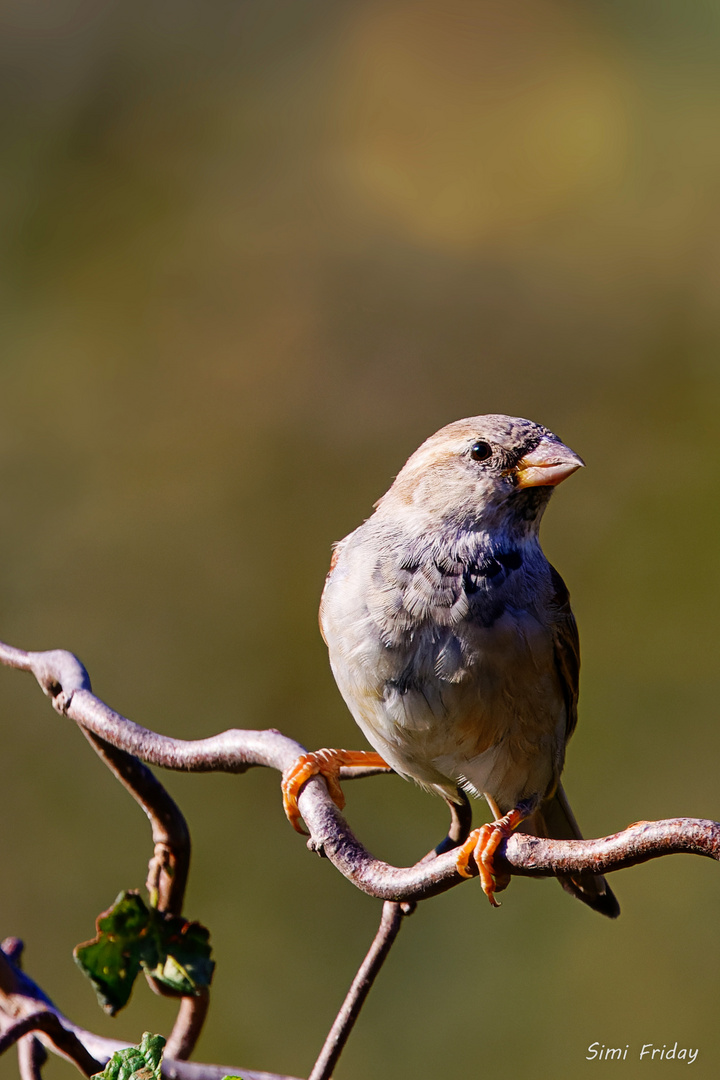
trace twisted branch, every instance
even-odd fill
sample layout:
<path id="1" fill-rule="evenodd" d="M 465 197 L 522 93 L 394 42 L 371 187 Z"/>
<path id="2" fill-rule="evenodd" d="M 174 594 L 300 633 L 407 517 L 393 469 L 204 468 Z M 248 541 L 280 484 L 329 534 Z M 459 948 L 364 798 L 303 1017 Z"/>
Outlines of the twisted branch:
<path id="1" fill-rule="evenodd" d="M 0 1054 L 19 1042 L 23 1042 L 20 1058 L 22 1067 L 26 1073 L 31 1069 L 36 1072 L 39 1068 L 40 1054 L 33 1044 L 35 1032 L 41 1034 L 43 1043 L 51 1046 L 54 1051 L 73 1063 L 86 1075 L 96 1072 L 102 1067 L 70 1026 L 66 1025 L 43 993 L 26 994 L 26 979 L 17 967 L 22 949 L 17 939 L 10 939 L 0 947 Z"/>
<path id="2" fill-rule="evenodd" d="M 73 1062 L 86 1077 L 101 1070 L 115 1052 L 127 1048 L 131 1043 L 100 1036 L 80 1027 L 65 1017 L 39 986 L 18 966 L 22 945 L 17 939 L 5 939 L 0 947 L 0 1053 L 17 1042 L 22 1056 L 23 1079 L 38 1076 L 42 1057 L 36 1048 L 25 1050 L 24 1044 L 39 1039 L 48 1049 Z M 244 1080 L 298 1080 L 294 1077 L 230 1066 L 190 1063 L 172 1055 L 168 1041 L 162 1063 L 162 1074 L 169 1080 L 223 1080 L 228 1076 L 242 1076 Z M 32 1063 L 27 1060 L 32 1053 Z"/>
<path id="3" fill-rule="evenodd" d="M 25 652 L 0 643 L 0 662 L 32 672 L 58 712 L 76 721 L 84 731 L 148 763 L 175 771 L 241 773 L 255 766 L 266 766 L 283 772 L 306 748 L 274 729 L 254 730 L 231 729 L 202 740 L 181 740 L 155 733 L 118 714 L 92 693 L 88 675 L 78 658 L 63 650 L 35 653 Z M 540 876 L 584 870 L 606 873 L 668 854 L 685 852 L 720 859 L 720 823 L 701 819 L 678 818 L 662 821 L 637 823 L 616 834 L 593 840 L 552 840 L 515 833 L 498 851 L 498 868 L 514 874 Z M 316 776 L 305 785 L 299 797 L 300 810 L 311 835 L 308 847 L 325 855 L 344 876 L 364 892 L 379 899 L 400 902 L 418 901 L 451 889 L 466 880 L 456 873 L 454 852 L 446 851 L 430 862 L 423 860 L 411 867 L 395 867 L 374 857 L 357 839 L 328 794 L 324 781 Z M 341 779 L 351 779 L 382 770 L 341 769 Z"/>
<path id="4" fill-rule="evenodd" d="M 155 849 L 147 884 L 161 911 L 180 913 L 190 858 L 189 834 L 182 814 L 146 764 L 177 771 L 241 773 L 260 765 L 284 772 L 306 749 L 274 728 L 266 731 L 232 729 L 202 740 L 177 740 L 146 729 L 115 712 L 92 692 L 89 676 L 79 660 L 66 651 L 28 652 L 0 643 L 0 663 L 32 673 L 58 713 L 75 721 L 101 757 L 145 811 L 152 824 Z M 395 867 L 374 857 L 357 839 L 329 795 L 324 781 L 316 776 L 303 787 L 297 803 L 310 833 L 309 848 L 323 854 L 357 888 L 385 902 L 381 927 L 351 987 L 311 1075 L 312 1080 L 328 1078 L 371 985 L 400 928 L 403 913 L 419 901 L 444 892 L 467 880 L 456 873 L 453 846 L 470 830 L 468 803 L 454 809 L 448 839 L 413 867 Z M 613 835 L 593 840 L 559 841 L 515 833 L 498 850 L 495 861 L 499 872 L 535 876 L 584 871 L 606 873 L 665 855 L 686 852 L 720 860 L 720 824 L 710 820 L 677 818 L 663 821 L 638 822 Z M 33 1032 L 86 1071 L 124 1045 L 77 1028 L 64 1018 L 36 985 L 18 972 L 7 955 L 0 964 L 0 992 L 3 973 L 23 1002 L 18 1013 L 2 1007 L 6 1023 L 0 1025 L 0 1053 L 8 1043 L 23 1039 L 23 1075 L 37 1078 L 41 1062 Z M 185 1062 L 198 1037 L 208 1000 L 184 997 L 163 1064 L 163 1074 L 177 1080 L 220 1080 L 234 1069 Z M 390 770 L 344 767 L 339 773 L 343 781 Z M 246 1080 L 293 1080 L 272 1074 L 241 1070 Z"/>

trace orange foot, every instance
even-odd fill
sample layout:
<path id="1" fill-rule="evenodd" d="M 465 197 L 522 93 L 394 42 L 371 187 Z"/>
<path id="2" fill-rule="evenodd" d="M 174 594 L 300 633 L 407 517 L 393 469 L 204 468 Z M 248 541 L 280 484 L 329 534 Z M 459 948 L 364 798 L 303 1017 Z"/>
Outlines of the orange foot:
<path id="1" fill-rule="evenodd" d="M 357 766 L 376 768 L 390 768 L 378 753 L 363 751 L 348 751 L 340 749 L 322 749 L 316 752 L 302 755 L 284 772 L 281 785 L 283 797 L 283 806 L 288 819 L 298 833 L 308 835 L 299 824 L 301 816 L 297 803 L 300 790 L 307 780 L 319 773 L 325 778 L 329 793 L 339 809 L 344 809 L 345 799 L 339 781 L 339 772 L 342 767 Z"/>
<path id="2" fill-rule="evenodd" d="M 510 836 L 515 828 L 526 818 L 527 814 L 516 808 L 494 822 L 486 824 L 470 833 L 467 839 L 457 851 L 456 870 L 464 877 L 472 877 L 468 865 L 472 855 L 478 869 L 481 885 L 492 906 L 499 908 L 500 904 L 495 900 L 495 892 L 506 888 L 510 878 L 507 874 L 501 875 L 496 872 L 493 865 L 493 858 L 500 844 Z"/>

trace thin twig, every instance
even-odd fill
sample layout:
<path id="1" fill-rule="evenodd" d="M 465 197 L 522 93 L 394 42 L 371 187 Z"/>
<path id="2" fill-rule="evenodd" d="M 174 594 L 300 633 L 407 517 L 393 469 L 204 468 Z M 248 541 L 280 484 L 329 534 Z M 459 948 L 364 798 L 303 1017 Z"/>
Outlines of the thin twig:
<path id="1" fill-rule="evenodd" d="M 353 1029 L 366 998 L 399 932 L 404 917 L 412 913 L 417 905 L 413 902 L 401 904 L 386 900 L 382 909 L 380 925 L 373 941 L 354 979 L 338 1014 L 327 1036 L 320 1054 L 309 1076 L 309 1080 L 328 1080 Z M 460 792 L 461 801 L 457 804 L 446 798 L 451 818 L 448 834 L 441 843 L 421 860 L 422 864 L 429 864 L 440 854 L 455 847 L 466 839 L 470 832 L 472 813 L 468 798 L 464 792 Z"/>
<path id="2" fill-rule="evenodd" d="M 384 902 L 380 925 L 371 946 L 356 975 L 310 1074 L 307 1080 L 328 1080 L 345 1045 L 359 1013 L 379 971 L 399 932 L 407 906 L 391 902 Z"/>
<path id="3" fill-rule="evenodd" d="M 99 756 L 145 812 L 151 824 L 154 849 L 149 865 L 146 886 L 152 902 L 159 911 L 174 915 L 181 915 L 189 870 L 191 847 L 190 834 L 184 816 L 165 788 L 153 773 L 133 755 L 110 744 L 79 725 L 84 734 Z M 200 995 L 180 995 L 146 971 L 146 981 L 152 991 L 160 996 L 180 998 L 177 1015 L 167 1044 L 169 1056 L 184 1060 L 190 1057 L 200 1036 L 209 1006 L 209 988 Z"/>
<path id="4" fill-rule="evenodd" d="M 19 1073 L 22 1080 L 41 1080 L 43 1066 L 47 1060 L 48 1055 L 40 1040 L 30 1033 L 19 1040 L 17 1045 Z"/>
<path id="5" fill-rule="evenodd" d="M 151 823 L 154 851 L 148 867 L 146 886 L 152 903 L 159 911 L 174 915 L 181 915 L 189 870 L 191 847 L 190 834 L 184 816 L 165 788 L 153 773 L 133 755 L 110 744 L 79 725 L 98 755 L 143 809 Z M 180 998 L 179 1008 L 168 1042 L 170 1056 L 185 1060 L 191 1055 L 200 1035 L 209 1008 L 209 988 L 200 995 L 182 995 L 146 972 L 146 981 L 153 992 L 160 996 Z"/>
<path id="6" fill-rule="evenodd" d="M 102 760 L 145 812 L 151 824 L 154 852 L 149 864 L 146 886 L 153 905 L 163 912 L 174 915 L 181 915 L 189 870 L 191 847 L 189 830 L 182 812 L 157 777 L 133 755 L 114 746 L 80 726 L 86 737 Z"/>
<path id="7" fill-rule="evenodd" d="M 208 1012 L 210 996 L 208 988 L 204 988 L 199 994 L 192 996 L 186 995 L 182 999 L 172 1032 L 168 1038 L 165 1048 L 165 1054 L 170 1058 L 186 1061 L 192 1053 L 202 1030 Z"/>

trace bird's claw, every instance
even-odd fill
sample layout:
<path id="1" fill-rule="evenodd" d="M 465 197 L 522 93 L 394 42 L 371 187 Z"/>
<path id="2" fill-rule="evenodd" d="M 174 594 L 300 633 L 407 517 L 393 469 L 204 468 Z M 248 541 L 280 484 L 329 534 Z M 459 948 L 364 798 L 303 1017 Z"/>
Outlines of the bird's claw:
<path id="1" fill-rule="evenodd" d="M 500 907 L 499 902 L 495 898 L 495 893 L 506 888 L 510 880 L 510 875 L 497 873 L 493 861 L 496 852 L 501 843 L 506 840 L 524 819 L 525 815 L 517 808 L 495 821 L 484 825 L 472 832 L 458 850 L 456 858 L 456 870 L 462 876 L 468 878 L 473 875 L 469 865 L 471 857 L 474 861 L 479 874 L 481 886 L 493 907 Z"/>
<path id="2" fill-rule="evenodd" d="M 326 782 L 329 794 L 338 808 L 342 810 L 345 805 L 345 797 L 339 782 L 339 772 L 342 767 L 361 766 L 388 767 L 378 753 L 325 748 L 314 752 L 302 755 L 284 772 L 281 784 L 284 812 L 295 830 L 303 835 L 308 835 L 299 823 L 301 816 L 297 801 L 301 789 L 305 783 L 315 775 L 322 775 Z"/>

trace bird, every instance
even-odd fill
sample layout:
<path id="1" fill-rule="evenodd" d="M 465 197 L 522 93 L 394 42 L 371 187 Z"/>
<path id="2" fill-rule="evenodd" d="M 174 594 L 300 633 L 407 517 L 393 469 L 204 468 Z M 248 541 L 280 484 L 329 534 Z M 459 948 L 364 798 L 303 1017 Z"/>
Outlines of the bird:
<path id="1" fill-rule="evenodd" d="M 516 829 L 556 839 L 580 839 L 581 833 L 560 782 L 567 742 L 576 727 L 580 660 L 578 631 L 565 582 L 542 553 L 539 525 L 553 489 L 585 463 L 548 428 L 524 418 L 491 413 L 459 420 L 442 427 L 413 453 L 365 522 L 335 545 L 320 605 L 320 626 L 338 689 L 374 752 L 326 749 L 301 756 L 283 775 L 283 795 L 287 817 L 300 832 L 297 796 L 307 778 L 321 772 L 337 805 L 345 805 L 338 780 L 339 768 L 350 765 L 385 766 L 456 806 L 467 803 L 466 794 L 486 799 L 494 819 L 456 844 L 456 869 L 464 877 L 473 875 L 473 861 L 490 904 L 499 906 L 494 894 L 507 886 L 510 877 L 497 872 L 493 860 L 498 847 Z M 557 874 L 562 887 L 595 910 L 614 919 L 619 913 L 618 902 L 603 875 L 585 871 Z"/>

